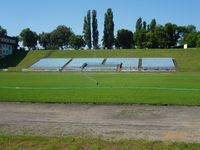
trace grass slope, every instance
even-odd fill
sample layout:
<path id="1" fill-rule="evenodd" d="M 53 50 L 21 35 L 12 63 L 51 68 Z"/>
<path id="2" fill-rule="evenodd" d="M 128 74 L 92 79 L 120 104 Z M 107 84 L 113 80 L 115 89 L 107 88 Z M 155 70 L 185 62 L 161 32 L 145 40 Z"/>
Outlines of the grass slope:
<path id="1" fill-rule="evenodd" d="M 29 52 L 14 52 L 13 55 L 10 55 L 2 59 L 0 59 L 0 68 L 1 68 L 16 67 L 26 56 L 28 53 Z"/>
<path id="2" fill-rule="evenodd" d="M 12 70 L 20 70 L 21 68 L 25 68 L 30 66 L 38 60 L 42 58 L 47 56 L 51 58 L 60 58 L 67 57 L 65 58 L 86 57 L 104 57 L 102 58 L 111 57 L 172 57 L 176 58 L 177 63 L 178 67 L 178 71 L 185 72 L 200 72 L 200 49 L 189 49 L 185 50 L 181 49 L 174 49 L 168 50 L 162 49 L 144 50 L 139 50 L 91 50 L 87 50 L 67 51 L 61 51 L 57 50 L 47 51 L 30 51 L 22 61 L 16 65 L 16 67 L 9 69 Z M 11 59 L 0 61 L 0 63 L 8 64 L 19 57 L 19 55 L 15 54 Z M 48 53 L 52 53 L 49 56 Z"/>
<path id="3" fill-rule="evenodd" d="M 40 59 L 45 57 L 52 51 L 32 51 L 28 52 L 17 52 L 12 55 L 9 56 L 3 59 L 0 59 L 0 68 L 9 68 L 10 71 L 21 71 L 22 68 L 26 68 L 31 66 L 32 64 L 36 62 Z"/>
<path id="4" fill-rule="evenodd" d="M 125 103 L 131 104 L 135 103 L 140 104 L 166 104 L 189 105 L 200 105 L 200 73 L 18 73 L 11 73 L 0 73 L 0 101 L 42 102 L 84 103 L 112 103 L 116 104 Z M 98 88 L 96 85 L 96 80 L 101 84 Z"/>
<path id="5" fill-rule="evenodd" d="M 38 137 L 18 136 L 0 136 L 0 149 L 5 150 L 11 150 L 15 149 L 24 150 L 30 149 L 28 150 L 51 150 L 55 149 L 56 150 L 60 149 L 65 150 L 196 150 L 200 149 L 200 144 L 190 143 L 178 143 L 166 142 L 154 141 L 156 142 L 144 141 L 125 140 L 117 141 L 107 141 L 99 139 L 89 138 L 84 138 L 62 137 Z"/>

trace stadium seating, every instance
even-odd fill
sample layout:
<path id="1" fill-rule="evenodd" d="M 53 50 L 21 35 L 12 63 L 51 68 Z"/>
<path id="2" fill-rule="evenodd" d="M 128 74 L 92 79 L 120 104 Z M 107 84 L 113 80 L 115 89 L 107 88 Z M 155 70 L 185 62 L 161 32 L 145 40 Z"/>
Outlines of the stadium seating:
<path id="1" fill-rule="evenodd" d="M 176 69 L 173 58 L 141 58 L 143 59 L 135 58 L 106 58 L 108 59 L 100 58 L 72 58 L 74 59 L 68 58 L 46 58 L 40 60 L 33 65 L 31 66 L 31 70 L 36 71 L 140 71 L 138 70 L 147 71 L 176 71 Z"/>
<path id="2" fill-rule="evenodd" d="M 173 58 L 142 58 L 142 70 L 145 71 L 175 71 L 176 69 L 175 65 L 173 61 Z"/>
<path id="3" fill-rule="evenodd" d="M 67 58 L 44 58 L 46 59 L 42 59 L 37 62 L 33 65 L 31 67 L 32 70 L 45 71 L 59 71 L 64 66 L 68 63 L 69 63 L 71 59 Z"/>
<path id="4" fill-rule="evenodd" d="M 104 59 L 105 58 L 74 58 L 63 70 L 64 71 L 83 71 L 87 65 L 87 64 L 91 64 L 100 65 L 103 63 Z"/>
<path id="5" fill-rule="evenodd" d="M 120 70 L 123 71 L 138 71 L 139 62 L 139 58 L 107 58 L 106 62 L 104 63 L 106 64 L 115 63 L 119 65 L 121 65 L 121 66 Z"/>
<path id="6" fill-rule="evenodd" d="M 108 71 L 116 71 L 120 69 L 120 64 L 115 63 L 103 64 L 88 63 L 86 63 L 86 65 L 84 69 L 84 71 L 105 71 L 103 72 Z"/>

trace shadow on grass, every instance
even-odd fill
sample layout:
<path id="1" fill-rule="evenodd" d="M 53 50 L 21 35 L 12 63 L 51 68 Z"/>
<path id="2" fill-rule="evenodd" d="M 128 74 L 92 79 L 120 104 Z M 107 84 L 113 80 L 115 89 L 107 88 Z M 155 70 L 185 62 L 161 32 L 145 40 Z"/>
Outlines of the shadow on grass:
<path id="1" fill-rule="evenodd" d="M 15 51 L 13 54 L 1 59 L 0 60 L 0 69 L 12 67 L 15 67 L 25 58 L 28 53 L 29 52 L 21 51 Z"/>

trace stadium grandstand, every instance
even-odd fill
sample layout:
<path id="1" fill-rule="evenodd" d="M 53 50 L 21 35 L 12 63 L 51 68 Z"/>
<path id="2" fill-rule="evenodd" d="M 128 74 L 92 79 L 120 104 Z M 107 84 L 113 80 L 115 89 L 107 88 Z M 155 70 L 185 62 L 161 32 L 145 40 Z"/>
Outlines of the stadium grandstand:
<path id="1" fill-rule="evenodd" d="M 90 63 L 86 63 L 85 66 L 84 71 L 119 71 L 121 66 L 121 64 L 116 63 L 102 64 Z"/>
<path id="2" fill-rule="evenodd" d="M 139 58 L 107 58 L 106 62 L 104 63 L 108 65 L 109 64 L 118 64 L 120 66 L 120 70 L 123 71 L 138 71 L 139 65 Z"/>
<path id="3" fill-rule="evenodd" d="M 64 66 L 68 64 L 71 60 L 71 58 L 43 58 L 45 59 L 41 59 L 33 65 L 31 67 L 32 70 L 37 71 L 61 71 Z"/>
<path id="4" fill-rule="evenodd" d="M 172 58 L 142 58 L 142 70 L 145 71 L 151 71 L 149 72 L 156 71 L 176 71 L 176 68 L 174 63 L 174 59 Z"/>
<path id="5" fill-rule="evenodd" d="M 105 58 L 75 58 L 73 59 L 72 60 L 67 66 L 64 66 L 66 67 L 62 70 L 65 71 L 84 71 L 85 67 L 89 64 L 93 64 L 100 65 L 103 63 L 104 59 Z"/>
<path id="6" fill-rule="evenodd" d="M 176 69 L 173 58 L 121 58 L 72 58 L 46 58 L 40 60 L 31 66 L 30 70 L 35 71 L 92 71 L 97 72 L 101 71 L 104 72 L 108 71 L 112 72 L 119 71 L 130 71 L 128 72 L 135 71 L 141 71 L 139 70 L 146 71 L 154 72 L 157 71 L 176 71 Z"/>

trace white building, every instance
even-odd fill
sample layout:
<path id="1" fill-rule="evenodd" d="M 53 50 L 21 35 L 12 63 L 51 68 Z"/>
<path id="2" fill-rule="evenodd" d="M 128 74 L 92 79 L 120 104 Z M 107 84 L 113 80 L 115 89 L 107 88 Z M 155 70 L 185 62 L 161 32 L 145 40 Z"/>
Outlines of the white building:
<path id="1" fill-rule="evenodd" d="M 13 37 L 5 36 L 1 36 L 0 39 L 0 58 L 2 58 L 13 53 L 13 51 L 17 50 L 18 42 L 17 38 Z"/>

